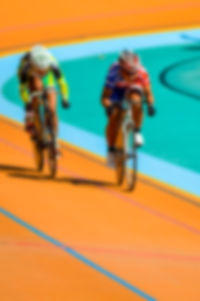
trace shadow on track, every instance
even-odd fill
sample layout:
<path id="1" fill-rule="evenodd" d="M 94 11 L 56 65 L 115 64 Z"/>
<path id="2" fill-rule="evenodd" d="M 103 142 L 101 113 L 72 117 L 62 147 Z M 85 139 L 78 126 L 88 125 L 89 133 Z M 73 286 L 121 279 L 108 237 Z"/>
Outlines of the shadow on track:
<path id="1" fill-rule="evenodd" d="M 13 172 L 17 171 L 16 172 L 20 171 L 25 172 L 35 171 L 33 169 L 21 166 L 9 165 L 0 164 L 0 173 L 2 170 L 2 172 L 6 171 L 10 172 L 9 171 Z"/>
<path id="2" fill-rule="evenodd" d="M 43 174 L 38 172 L 34 169 L 21 166 L 12 165 L 0 164 L 0 172 L 9 172 L 6 174 L 10 177 L 17 178 L 25 180 L 46 181 L 49 181 L 57 183 L 68 183 L 73 185 L 77 185 L 83 186 L 81 185 L 90 186 L 102 186 L 106 187 L 111 186 L 115 186 L 113 183 L 109 182 L 90 179 L 82 178 L 75 178 L 69 177 L 55 178 L 53 179 L 48 175 Z"/>
<path id="3" fill-rule="evenodd" d="M 50 176 L 41 174 L 37 172 L 33 173 L 13 172 L 15 173 L 9 173 L 8 175 L 11 177 L 16 178 L 20 178 L 24 180 L 44 181 L 49 181 L 57 183 L 68 183 L 73 185 L 82 186 L 98 186 L 102 187 L 115 186 L 113 183 L 102 181 L 89 179 L 83 178 L 76 178 L 68 177 L 56 178 L 52 179 Z"/>

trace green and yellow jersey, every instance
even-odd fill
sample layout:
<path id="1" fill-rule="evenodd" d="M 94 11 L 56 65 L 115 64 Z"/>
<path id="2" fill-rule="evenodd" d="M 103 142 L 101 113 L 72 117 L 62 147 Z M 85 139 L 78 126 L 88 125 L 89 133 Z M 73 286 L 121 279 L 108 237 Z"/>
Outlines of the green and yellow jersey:
<path id="1" fill-rule="evenodd" d="M 69 98 L 69 90 L 68 85 L 60 69 L 58 64 L 53 56 L 52 57 L 52 63 L 50 67 L 46 73 L 42 76 L 41 77 L 42 83 L 43 81 L 44 88 L 53 88 L 56 86 L 56 82 L 58 84 L 62 99 L 68 100 Z M 29 100 L 30 94 L 29 86 L 29 82 L 31 77 L 34 76 L 34 69 L 32 66 L 31 62 L 30 53 L 26 53 L 22 58 L 20 62 L 18 70 L 18 74 L 20 85 L 20 94 L 22 99 L 26 104 Z"/>

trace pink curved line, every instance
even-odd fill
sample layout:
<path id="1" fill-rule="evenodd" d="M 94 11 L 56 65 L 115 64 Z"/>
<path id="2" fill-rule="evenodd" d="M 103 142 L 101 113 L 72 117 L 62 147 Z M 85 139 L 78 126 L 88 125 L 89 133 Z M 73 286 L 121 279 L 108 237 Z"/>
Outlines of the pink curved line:
<path id="1" fill-rule="evenodd" d="M 200 230 L 190 225 L 178 220 L 177 219 L 167 215 L 157 210 L 143 204 L 126 196 L 119 193 L 115 191 L 108 188 L 103 188 L 105 187 L 101 188 L 105 190 L 112 195 L 129 203 L 133 206 L 143 210 L 150 214 L 158 217 L 164 220 L 180 227 L 194 234 L 199 235 L 200 235 Z"/>
<path id="2" fill-rule="evenodd" d="M 159 211 L 141 203 L 113 190 L 109 188 L 103 187 L 96 185 L 97 188 L 101 190 L 110 194 L 111 195 L 116 197 L 121 200 L 129 203 L 133 206 L 138 208 L 144 211 L 165 221 L 175 225 L 196 235 L 200 236 L 200 230 L 188 224 L 178 220 Z M 0 142 L 4 143 L 12 148 L 24 153 L 25 154 L 32 157 L 32 154 L 26 150 L 26 149 L 15 144 L 6 139 L 0 137 Z M 81 174 L 78 173 L 73 171 L 62 166 L 60 166 L 59 169 L 64 172 L 65 172 L 69 175 L 73 176 L 81 180 L 85 180 L 86 178 L 79 175 Z"/>
<path id="3" fill-rule="evenodd" d="M 104 191 L 112 195 L 113 196 L 117 197 L 117 198 L 129 203 L 133 206 L 138 208 L 152 215 L 160 218 L 170 223 L 178 226 L 194 234 L 199 235 L 200 235 L 200 230 L 194 227 L 165 214 L 157 210 L 143 204 L 118 192 L 112 189 L 104 187 L 97 186 L 99 189 Z M 63 172 L 67 172 L 67 173 L 80 179 L 85 180 L 85 178 L 84 177 L 80 177 L 80 174 L 74 172 L 66 168 L 61 166 L 60 168 Z"/>
<path id="4" fill-rule="evenodd" d="M 0 29 L 0 33 L 17 32 L 15 31 L 24 30 L 28 30 L 33 29 L 50 26 L 57 25 L 68 24 L 79 23 L 87 21 L 96 20 L 103 20 L 103 19 L 119 17 L 135 15 L 142 15 L 152 13 L 150 14 L 155 14 L 160 12 L 164 12 L 176 10 L 183 10 L 192 8 L 196 8 L 200 7 L 200 3 L 198 2 L 191 2 L 193 3 L 175 4 L 153 7 L 139 8 L 133 9 L 108 12 L 82 16 L 77 16 L 59 19 L 47 20 L 42 22 L 26 24 L 7 26 Z"/>
<path id="5" fill-rule="evenodd" d="M 103 247 L 97 247 L 81 245 L 76 245 L 72 244 L 74 245 L 67 246 L 68 247 L 75 249 L 78 251 L 88 252 L 95 253 L 99 253 L 109 255 L 115 255 L 136 257 L 149 258 L 162 259 L 166 259 L 176 261 L 200 262 L 200 256 L 188 254 L 182 254 L 164 253 L 153 251 L 147 251 L 132 249 L 109 248 Z M 53 249 L 57 250 L 56 246 L 52 246 L 51 244 L 34 242 L 22 241 L 0 241 L 0 246 L 9 246 L 14 247 L 12 246 L 19 247 L 45 249 Z M 66 244 L 65 246 L 63 243 L 63 248 L 66 248 Z"/>

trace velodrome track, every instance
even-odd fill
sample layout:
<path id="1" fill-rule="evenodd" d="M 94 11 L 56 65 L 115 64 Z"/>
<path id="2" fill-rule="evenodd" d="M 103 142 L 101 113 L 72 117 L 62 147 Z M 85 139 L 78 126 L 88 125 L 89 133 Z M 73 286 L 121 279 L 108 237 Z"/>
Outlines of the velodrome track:
<path id="1" fill-rule="evenodd" d="M 48 180 L 47 171 L 43 174 L 35 173 L 31 145 L 21 125 L 1 115 L 0 122 L 0 234 L 0 262 L 1 266 L 0 281 L 0 300 L 143 300 L 199 300 L 200 296 L 199 282 L 200 270 L 200 222 L 199 197 L 140 174 L 137 188 L 133 194 L 127 194 L 121 189 L 115 187 L 113 172 L 106 167 L 102 158 L 69 144 L 62 142 L 62 156 L 60 160 L 57 180 Z M 137 17 L 133 27 L 131 21 L 132 17 L 121 11 L 121 2 L 114 13 L 112 6 L 104 8 L 101 3 L 97 9 L 87 3 L 75 10 L 63 2 L 58 6 L 57 17 L 53 18 L 54 14 L 53 7 L 49 9 L 45 20 L 42 13 L 30 16 L 24 14 L 23 8 L 17 17 L 13 10 L 7 19 L 1 21 L 2 42 L 1 47 L 2 54 L 21 50 L 28 45 L 38 41 L 46 41 L 53 44 L 84 37 L 96 37 L 113 33 L 150 30 L 175 26 L 196 25 L 197 20 L 198 2 L 194 2 L 190 7 L 187 2 L 182 3 L 181 16 L 178 20 L 174 17 L 180 9 L 180 2 L 173 3 L 163 2 L 163 6 L 152 1 L 148 8 L 137 7 L 143 17 Z M 104 26 L 102 29 L 102 18 L 111 18 L 111 14 L 116 22 L 103 22 Z M 149 13 L 158 14 L 160 19 L 151 17 Z M 90 7 L 86 17 L 85 6 Z M 33 8 L 38 12 L 38 4 Z M 45 10 L 45 1 L 41 11 Z M 71 27 L 68 34 L 69 22 Z M 8 7 L 4 4 L 6 12 Z"/>

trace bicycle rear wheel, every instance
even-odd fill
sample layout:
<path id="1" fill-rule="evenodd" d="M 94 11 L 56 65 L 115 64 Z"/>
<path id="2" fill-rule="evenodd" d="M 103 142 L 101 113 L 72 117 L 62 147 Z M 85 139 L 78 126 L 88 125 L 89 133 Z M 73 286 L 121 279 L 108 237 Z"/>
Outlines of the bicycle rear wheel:
<path id="1" fill-rule="evenodd" d="M 40 110 L 39 110 L 35 112 L 35 119 L 34 123 L 35 127 L 35 137 L 33 141 L 32 139 L 33 144 L 34 156 L 36 167 L 38 171 L 42 171 L 44 167 L 44 149 L 42 141 L 43 129 L 40 113 Z"/>
<path id="2" fill-rule="evenodd" d="M 125 152 L 124 157 L 124 174 L 125 184 L 128 191 L 132 191 L 135 188 L 137 180 L 137 149 L 134 142 L 134 131 L 132 127 L 130 129 L 126 129 L 124 140 L 124 148 Z"/>
<path id="3" fill-rule="evenodd" d="M 57 156 L 56 147 L 55 138 L 53 134 L 51 128 L 50 131 L 49 139 L 50 138 L 48 145 L 48 163 L 50 174 L 50 175 L 52 178 L 56 176 L 57 170 Z"/>
<path id="4" fill-rule="evenodd" d="M 57 170 L 57 158 L 54 146 L 55 145 L 51 144 L 48 147 L 48 164 L 50 175 L 50 177 L 54 178 L 56 176 Z"/>
<path id="5" fill-rule="evenodd" d="M 42 171 L 44 166 L 44 153 L 43 148 L 39 145 L 40 144 L 36 141 L 33 142 L 34 156 L 36 167 L 38 171 Z"/>
<path id="6" fill-rule="evenodd" d="M 115 161 L 116 169 L 117 185 L 122 185 L 124 178 L 125 173 L 124 156 L 124 152 L 121 150 L 116 150 L 116 159 Z"/>
<path id="7" fill-rule="evenodd" d="M 121 127 L 118 133 L 115 145 L 116 150 L 115 157 L 115 163 L 116 177 L 117 185 L 122 185 L 124 180 L 125 169 L 124 162 L 124 140 L 122 128 Z"/>

